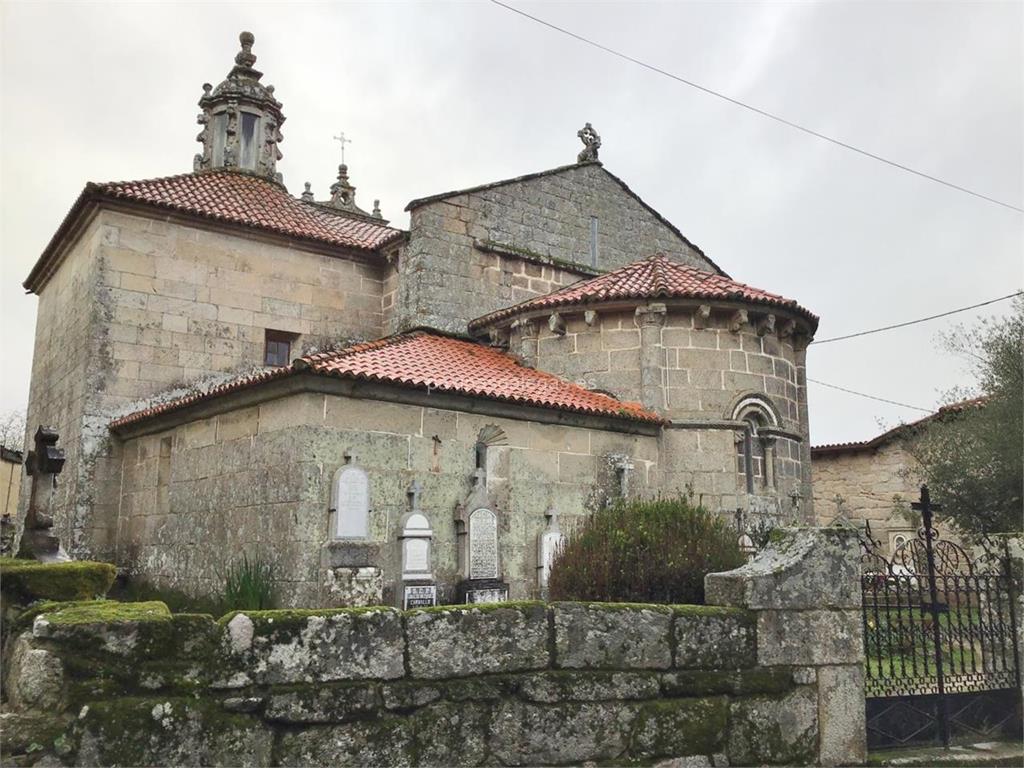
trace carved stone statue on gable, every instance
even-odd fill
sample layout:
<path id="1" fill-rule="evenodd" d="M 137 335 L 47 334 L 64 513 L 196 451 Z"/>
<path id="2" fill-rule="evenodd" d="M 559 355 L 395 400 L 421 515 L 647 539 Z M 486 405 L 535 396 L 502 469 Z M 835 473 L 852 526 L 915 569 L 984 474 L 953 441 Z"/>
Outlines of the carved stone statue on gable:
<path id="1" fill-rule="evenodd" d="M 585 148 L 578 155 L 577 159 L 579 163 L 592 162 L 599 161 L 598 152 L 601 145 L 601 139 L 599 135 L 588 121 L 584 126 L 577 134 L 583 143 Z"/>

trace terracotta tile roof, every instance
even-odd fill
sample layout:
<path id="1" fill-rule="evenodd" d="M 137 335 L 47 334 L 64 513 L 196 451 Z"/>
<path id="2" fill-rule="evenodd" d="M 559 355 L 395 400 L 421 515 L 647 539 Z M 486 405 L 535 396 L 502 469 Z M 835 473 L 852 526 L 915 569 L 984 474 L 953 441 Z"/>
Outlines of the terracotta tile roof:
<path id="1" fill-rule="evenodd" d="M 424 330 L 416 330 L 331 352 L 315 353 L 296 359 L 290 366 L 260 371 L 243 376 L 205 391 L 160 403 L 117 419 L 109 425 L 114 429 L 251 386 L 303 372 L 335 377 L 388 383 L 429 392 L 447 392 L 533 406 L 636 421 L 659 423 L 663 418 L 637 404 L 620 401 L 608 395 L 588 390 L 550 374 L 523 366 L 510 356 L 492 347 Z"/>
<path id="2" fill-rule="evenodd" d="M 583 280 L 551 293 L 531 299 L 473 320 L 468 327 L 477 329 L 523 313 L 565 306 L 634 299 L 679 298 L 737 301 L 786 308 L 804 316 L 816 328 L 818 318 L 793 300 L 735 281 L 727 277 L 675 262 L 660 253 L 595 278 Z"/>
<path id="3" fill-rule="evenodd" d="M 898 425 L 869 440 L 818 445 L 811 448 L 812 457 L 849 452 L 857 452 L 879 448 L 902 436 L 908 436 L 933 421 L 962 413 L 967 410 L 984 406 L 987 399 L 984 395 L 943 406 L 935 412 L 915 421 Z"/>
<path id="4" fill-rule="evenodd" d="M 248 226 L 283 235 L 339 247 L 372 251 L 403 236 L 403 231 L 378 223 L 334 213 L 321 206 L 306 203 L 290 195 L 284 187 L 269 180 L 245 173 L 219 170 L 144 180 L 87 184 L 83 191 L 24 283 L 28 290 L 38 290 L 48 277 L 50 260 L 79 215 L 89 203 L 98 200 L 121 200 L 213 220 Z"/>

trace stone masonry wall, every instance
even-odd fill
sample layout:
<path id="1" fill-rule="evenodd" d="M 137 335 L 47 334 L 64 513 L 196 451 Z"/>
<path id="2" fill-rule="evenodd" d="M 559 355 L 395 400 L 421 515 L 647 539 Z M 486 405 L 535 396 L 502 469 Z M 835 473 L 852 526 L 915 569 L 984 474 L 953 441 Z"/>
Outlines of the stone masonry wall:
<path id="1" fill-rule="evenodd" d="M 847 530 L 780 529 L 770 545 L 745 567 L 705 578 L 709 606 L 524 602 L 397 611 L 389 608 L 234 612 L 216 622 L 206 615 L 170 614 L 163 603 L 46 603 L 15 618 L 4 667 L 6 711 L 0 717 L 0 751 L 5 763 L 83 765 L 385 765 L 389 766 L 643 764 L 717 766 L 862 764 L 865 746 L 859 552 L 855 533 Z"/>
<path id="2" fill-rule="evenodd" d="M 523 603 L 401 612 L 390 608 L 232 613 L 216 623 L 208 616 L 169 615 L 160 602 L 111 609 L 102 620 L 91 614 L 93 604 L 41 613 L 15 644 L 9 677 L 14 712 L 5 716 L 5 753 L 16 754 L 34 740 L 37 754 L 55 754 L 68 765 L 381 765 L 396 766 L 617 764 L 683 758 L 692 766 L 815 763 L 819 743 L 818 683 L 797 665 L 757 665 L 758 638 L 753 616 L 744 610 L 693 606 Z"/>
<path id="3" fill-rule="evenodd" d="M 872 529 L 877 535 L 890 526 L 901 529 L 917 530 L 902 514 L 909 509 L 909 503 L 918 499 L 920 480 L 917 474 L 918 465 L 899 440 L 874 449 L 814 455 L 812 463 L 813 483 L 816 513 L 821 525 L 829 525 L 839 517 L 852 521 L 870 521 Z"/>
<path id="4" fill-rule="evenodd" d="M 419 206 L 410 213 L 410 240 L 401 267 L 404 285 L 395 329 L 426 325 L 462 333 L 471 319 L 593 274 L 592 268 L 609 270 L 661 251 L 684 263 L 713 271 L 708 262 L 616 182 L 600 165 L 589 162 L 557 173 L 454 196 Z M 532 263 L 528 268 L 511 254 L 518 250 L 550 262 L 547 266 Z M 597 263 L 591 263 L 591 217 L 597 217 Z M 497 246 L 508 255 L 501 256 L 480 250 L 482 244 Z M 573 263 L 584 266 L 582 271 L 573 268 Z"/>
<path id="5" fill-rule="evenodd" d="M 796 515 L 805 520 L 811 509 L 807 447 L 806 394 L 802 349 L 791 336 L 757 332 L 758 315 L 751 308 L 747 321 L 734 327 L 735 310 L 715 310 L 696 327 L 694 306 L 654 304 L 637 308 L 600 310 L 587 315 L 578 307 L 560 314 L 560 323 L 551 324 L 547 315 L 521 321 L 511 331 L 510 350 L 538 369 L 548 371 L 592 389 L 607 391 L 624 400 L 640 401 L 682 424 L 663 435 L 659 487 L 670 494 L 690 488 L 707 506 L 731 513 L 738 507 L 791 520 Z M 776 413 L 783 434 L 776 435 L 771 448 L 771 472 L 759 480 L 752 495 L 747 493 L 745 477 L 737 471 L 737 430 L 728 426 L 737 405 L 747 395 L 758 395 Z M 795 490 L 803 501 L 801 509 L 794 511 L 790 497 Z M 719 422 L 703 429 L 700 422 Z"/>
<path id="6" fill-rule="evenodd" d="M 610 456 L 629 456 L 632 462 L 630 492 L 641 493 L 652 484 L 658 461 L 657 438 L 555 424 L 544 424 L 429 407 L 305 392 L 292 395 L 124 442 L 123 485 L 119 492 L 120 559 L 156 581 L 196 592 L 220 592 L 225 562 L 245 550 L 279 563 L 280 593 L 285 605 L 348 605 L 346 593 L 332 594 L 327 566 L 381 565 L 388 602 L 399 570 L 399 518 L 409 510 L 408 490 L 414 479 L 423 485 L 421 505 L 434 530 L 433 568 L 442 598 L 450 598 L 458 576 L 454 512 L 472 490 L 476 440 L 486 426 L 501 432 L 487 453 L 487 488 L 499 521 L 500 565 L 514 599 L 536 595 L 536 539 L 545 526 L 545 511 L 555 508 L 565 529 L 620 490 Z M 345 455 L 368 473 L 370 486 L 369 538 L 365 545 L 328 551 L 330 489 L 334 473 L 345 464 Z"/>
<path id="7" fill-rule="evenodd" d="M 30 432 L 42 422 L 58 427 L 68 458 L 55 506 L 56 530 L 75 556 L 112 556 L 114 510 L 96 501 L 111 494 L 106 486 L 117 481 L 119 461 L 106 437 L 106 425 L 116 408 L 211 373 L 263 364 L 265 328 L 297 334 L 293 352 L 308 347 L 323 347 L 350 338 L 375 338 L 382 333 L 383 274 L 377 266 L 158 219 L 101 209 L 40 294 L 29 415 Z"/>

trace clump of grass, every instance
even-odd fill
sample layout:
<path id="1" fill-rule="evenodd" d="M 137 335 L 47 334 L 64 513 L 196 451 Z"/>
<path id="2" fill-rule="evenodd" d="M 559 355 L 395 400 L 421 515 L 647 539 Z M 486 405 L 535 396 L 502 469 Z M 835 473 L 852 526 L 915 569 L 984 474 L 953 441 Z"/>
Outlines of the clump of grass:
<path id="1" fill-rule="evenodd" d="M 551 599 L 614 602 L 673 603 L 704 604 L 704 577 L 707 573 L 728 570 L 742 565 L 746 560 L 738 548 L 736 532 L 723 517 L 681 498 L 675 498 L 618 502 L 593 514 L 571 533 L 553 561 L 549 582 Z"/>
<path id="2" fill-rule="evenodd" d="M 236 610 L 267 610 L 277 607 L 273 588 L 276 577 L 276 569 L 275 565 L 258 557 L 251 559 L 244 552 L 241 560 L 233 563 L 228 569 L 224 579 L 223 607 L 225 612 Z"/>

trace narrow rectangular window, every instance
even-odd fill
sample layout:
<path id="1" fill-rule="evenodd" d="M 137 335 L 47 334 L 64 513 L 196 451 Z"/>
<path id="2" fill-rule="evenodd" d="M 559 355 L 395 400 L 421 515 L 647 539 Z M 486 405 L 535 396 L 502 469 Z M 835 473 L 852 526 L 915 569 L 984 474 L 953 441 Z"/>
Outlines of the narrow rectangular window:
<path id="1" fill-rule="evenodd" d="M 595 216 L 591 216 L 590 221 L 590 265 L 596 267 L 598 264 L 598 218 Z"/>
<path id="2" fill-rule="evenodd" d="M 213 115 L 212 137 L 213 135 L 212 150 L 212 166 L 216 168 L 224 166 L 224 154 L 228 117 L 226 113 L 223 112 Z"/>
<path id="3" fill-rule="evenodd" d="M 294 334 L 270 329 L 265 330 L 265 346 L 264 365 L 278 367 L 290 365 L 291 360 L 291 346 L 298 336 Z"/>
<path id="4" fill-rule="evenodd" d="M 254 170 L 256 166 L 257 146 L 257 134 L 258 116 L 247 112 L 241 112 L 241 133 L 239 166 L 245 169 Z"/>

